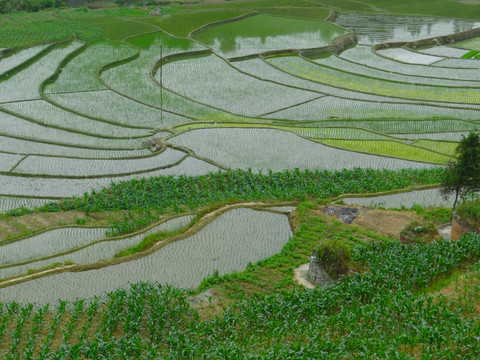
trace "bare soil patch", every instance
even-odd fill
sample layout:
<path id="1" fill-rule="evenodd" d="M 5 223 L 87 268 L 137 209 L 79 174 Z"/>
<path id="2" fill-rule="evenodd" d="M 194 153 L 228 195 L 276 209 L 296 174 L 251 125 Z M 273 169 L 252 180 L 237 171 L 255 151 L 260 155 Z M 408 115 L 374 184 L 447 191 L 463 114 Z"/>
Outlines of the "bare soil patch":
<path id="1" fill-rule="evenodd" d="M 401 230 L 410 223 L 415 220 L 421 220 L 418 216 L 411 211 L 403 211 L 385 210 L 369 208 L 357 206 L 339 206 L 327 206 L 322 208 L 322 216 L 327 215 L 343 222 L 369 229 L 376 233 L 386 235 L 393 238 L 399 238 Z"/>
<path id="2" fill-rule="evenodd" d="M 307 280 L 307 274 L 310 263 L 306 263 L 299 266 L 299 267 L 294 269 L 294 281 L 298 284 L 304 286 L 305 288 L 312 289 L 316 286 Z"/>
<path id="3" fill-rule="evenodd" d="M 409 211 L 397 211 L 373 209 L 367 209 L 365 210 L 361 210 L 359 216 L 354 220 L 352 224 L 370 229 L 376 233 L 383 234 L 393 238 L 399 238 L 401 230 L 412 221 L 421 219 L 417 215 Z"/>

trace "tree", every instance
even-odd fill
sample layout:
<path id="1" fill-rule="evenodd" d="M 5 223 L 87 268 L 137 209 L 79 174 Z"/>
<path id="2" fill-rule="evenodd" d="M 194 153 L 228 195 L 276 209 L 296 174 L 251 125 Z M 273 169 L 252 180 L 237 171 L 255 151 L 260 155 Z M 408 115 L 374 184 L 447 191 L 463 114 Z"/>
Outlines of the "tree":
<path id="1" fill-rule="evenodd" d="M 455 209 L 459 196 L 464 196 L 472 194 L 480 190 L 480 135 L 474 132 L 470 132 L 466 137 L 462 135 L 462 139 L 457 147 L 455 152 L 456 160 L 450 161 L 447 165 L 444 177 L 441 186 L 441 194 L 446 197 L 451 194 L 455 194 L 455 200 L 452 208 Z"/>

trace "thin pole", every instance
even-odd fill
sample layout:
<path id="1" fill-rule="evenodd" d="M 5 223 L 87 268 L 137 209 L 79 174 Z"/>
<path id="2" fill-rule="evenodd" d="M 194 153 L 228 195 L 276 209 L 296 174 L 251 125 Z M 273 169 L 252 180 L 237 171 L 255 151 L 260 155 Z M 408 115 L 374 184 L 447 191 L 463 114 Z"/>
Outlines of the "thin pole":
<path id="1" fill-rule="evenodd" d="M 160 50 L 161 54 L 160 65 L 160 77 L 161 95 L 161 123 L 163 123 L 163 45 L 161 45 L 161 49 Z"/>

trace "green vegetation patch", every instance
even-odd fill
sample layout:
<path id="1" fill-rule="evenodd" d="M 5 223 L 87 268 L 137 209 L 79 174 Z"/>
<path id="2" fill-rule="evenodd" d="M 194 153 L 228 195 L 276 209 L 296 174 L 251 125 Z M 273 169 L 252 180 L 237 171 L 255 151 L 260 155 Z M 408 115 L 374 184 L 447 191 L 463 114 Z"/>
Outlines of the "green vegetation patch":
<path id="1" fill-rule="evenodd" d="M 193 31 L 201 27 L 214 22 L 226 20 L 250 13 L 248 10 L 213 10 L 211 11 L 195 11 L 189 12 L 185 11 L 177 13 L 172 13 L 167 16 L 151 16 L 138 18 L 137 21 L 152 25 L 161 29 L 173 35 L 181 37 L 186 37 Z"/>
<path id="2" fill-rule="evenodd" d="M 260 0 L 232 1 L 227 0 L 223 1 L 218 1 L 211 4 L 205 5 L 198 5 L 194 7 L 197 9 L 212 9 L 216 8 L 233 9 L 253 9 L 270 8 L 274 8 L 278 7 L 281 8 L 302 7 L 309 8 L 316 7 L 317 5 L 307 0 Z"/>
<path id="3" fill-rule="evenodd" d="M 27 47 L 37 44 L 54 42 L 68 38 L 74 35 L 79 39 L 83 41 L 90 41 L 102 37 L 103 33 L 101 29 L 88 25 L 73 21 L 55 20 L 42 20 L 41 17 L 35 21 L 24 21 L 20 20 L 13 22 L 7 22 L 0 27 L 0 46 L 13 47 Z"/>
<path id="4" fill-rule="evenodd" d="M 424 244 L 429 243 L 439 238 L 438 230 L 433 222 L 421 222 L 417 220 L 407 225 L 400 233 L 401 240 L 410 244 Z"/>
<path id="5" fill-rule="evenodd" d="M 317 170 L 313 171 L 286 170 L 282 172 L 254 173 L 250 171 L 228 171 L 193 177 L 182 176 L 178 177 L 168 176 L 114 183 L 110 187 L 64 201 L 64 209 L 85 211 L 155 209 L 161 212 L 168 210 L 181 211 L 183 207 L 193 209 L 210 204 L 228 200 L 275 201 L 302 200 L 307 197 L 322 198 L 329 198 L 348 193 L 373 193 L 421 185 L 435 184 L 439 182 L 444 172 L 443 168 L 436 168 L 419 170 L 407 169 L 396 171 L 364 169 L 343 170 L 334 172 Z"/>
<path id="6" fill-rule="evenodd" d="M 92 25 L 101 30 L 106 38 L 116 41 L 120 41 L 130 37 L 152 32 L 159 30 L 154 26 L 136 21 L 131 21 L 126 19 L 120 18 L 122 19 L 115 19 L 109 22 L 92 23 Z"/>
<path id="7" fill-rule="evenodd" d="M 342 223 L 338 221 L 319 216 L 316 211 L 316 205 L 309 202 L 299 204 L 295 218 L 301 225 L 280 253 L 254 264 L 249 265 L 246 270 L 220 276 L 218 274 L 204 280 L 197 291 L 202 291 L 213 287 L 221 289 L 231 296 L 238 296 L 238 294 L 272 294 L 281 291 L 288 291 L 297 287 L 293 279 L 293 270 L 303 264 L 309 261 L 313 249 L 321 247 L 320 240 L 328 243 L 327 247 L 337 247 L 341 248 L 338 253 L 343 265 L 351 266 L 350 252 L 353 247 L 367 240 L 387 240 L 387 238 L 373 233 L 369 230 Z M 346 270 L 342 265 L 337 268 L 331 265 L 337 276 L 333 273 L 336 279 L 341 272 L 339 268 Z M 335 261 L 332 253 L 330 258 L 333 265 Z"/>
<path id="8" fill-rule="evenodd" d="M 479 322 L 474 309 L 480 299 L 477 291 L 467 291 L 453 303 L 449 298 L 420 293 L 424 289 L 454 274 L 458 269 L 480 259 L 480 243 L 478 235 L 470 234 L 455 242 L 443 240 L 424 245 L 405 245 L 395 241 L 375 241 L 353 247 L 352 258 L 369 270 L 344 277 L 342 281 L 321 289 L 284 291 L 278 294 L 241 297 L 242 288 L 230 290 L 231 297 L 222 312 L 215 312 L 215 298 L 199 311 L 192 309 L 186 299 L 188 294 L 184 291 L 149 283 L 134 284 L 128 289 L 121 289 L 90 301 L 60 302 L 50 314 L 49 307 L 34 308 L 32 304 L 20 305 L 16 303 L 2 304 L 2 354 L 9 354 L 14 345 L 15 353 L 22 354 L 28 351 L 28 344 L 36 344 L 55 358 L 78 353 L 80 349 L 91 358 L 121 358 L 126 353 L 129 358 L 195 358 L 224 359 L 227 352 L 230 358 L 317 358 L 319 353 L 334 359 L 352 359 L 368 352 L 369 356 L 381 358 L 418 358 L 418 354 L 433 354 L 437 357 L 467 358 L 480 350 L 477 339 L 480 334 Z M 317 237 L 332 227 L 321 221 L 309 222 L 301 231 Z M 479 278 L 479 265 L 470 267 L 469 273 Z M 48 329 L 47 337 L 41 335 L 40 328 Z M 7 333 L 7 325 L 15 331 Z M 344 233 L 338 231 L 338 236 L 345 237 Z M 253 281 L 254 275 L 249 268 L 250 276 Z"/>
<path id="9" fill-rule="evenodd" d="M 351 260 L 350 250 L 343 241 L 336 239 L 322 239 L 317 247 L 314 248 L 313 253 L 315 255 L 316 259 L 322 266 L 329 276 L 334 279 L 337 279 L 341 276 L 347 274 L 350 268 L 348 264 Z"/>
<path id="10" fill-rule="evenodd" d="M 449 156 L 441 154 L 419 147 L 409 145 L 395 141 L 385 141 L 381 140 L 375 141 L 353 140 L 344 140 L 322 139 L 321 140 L 317 140 L 323 144 L 342 149 L 378 155 L 414 161 L 422 160 L 423 161 L 436 164 L 444 164 L 453 158 Z"/>
<path id="11" fill-rule="evenodd" d="M 455 212 L 458 215 L 469 224 L 476 229 L 480 229 L 480 199 L 475 201 L 467 201 L 463 202 L 456 207 Z"/>
<path id="12" fill-rule="evenodd" d="M 296 76 L 330 86 L 338 87 L 354 91 L 396 98 L 436 101 L 448 103 L 456 102 L 461 103 L 477 103 L 480 99 L 480 93 L 478 89 L 458 88 L 424 85 L 415 85 L 379 79 L 352 73 L 341 71 L 309 61 L 303 58 L 294 56 L 280 57 L 267 60 L 272 65 L 284 71 Z"/>
<path id="13" fill-rule="evenodd" d="M 461 58 L 468 59 L 469 59 L 475 56 L 480 53 L 480 51 L 476 50 L 473 50 L 468 52 L 462 56 L 461 57 Z"/>
<path id="14" fill-rule="evenodd" d="M 454 156 L 455 155 L 455 151 L 458 146 L 458 142 L 445 141 L 431 140 L 426 140 L 422 139 L 415 142 L 414 145 L 420 147 L 434 151 L 440 153 L 450 156 Z"/>

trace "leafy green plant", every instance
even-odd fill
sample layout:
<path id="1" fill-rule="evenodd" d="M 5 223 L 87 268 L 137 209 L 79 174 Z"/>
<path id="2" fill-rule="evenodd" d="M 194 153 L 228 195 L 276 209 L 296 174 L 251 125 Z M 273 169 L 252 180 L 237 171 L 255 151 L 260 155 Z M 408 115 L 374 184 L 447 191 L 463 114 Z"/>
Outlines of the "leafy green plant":
<path id="1" fill-rule="evenodd" d="M 455 213 L 462 218 L 461 219 L 465 221 L 473 227 L 480 230 L 480 200 L 475 201 L 471 201 L 463 202 L 456 207 Z"/>
<path id="2" fill-rule="evenodd" d="M 5 215 L 15 217 L 21 216 L 33 213 L 34 211 L 28 208 L 22 207 L 21 208 L 13 209 L 5 212 Z"/>
<path id="3" fill-rule="evenodd" d="M 46 203 L 41 207 L 39 209 L 40 212 L 61 212 L 61 209 L 58 202 L 50 202 Z"/>
<path id="4" fill-rule="evenodd" d="M 128 214 L 123 214 L 123 220 L 115 223 L 111 225 L 109 230 L 106 231 L 106 236 L 111 237 L 136 231 L 148 225 L 157 220 L 159 217 L 149 211 L 146 211 L 139 217 L 130 211 Z"/>
<path id="5" fill-rule="evenodd" d="M 308 198 L 326 199 L 347 193 L 371 193 L 398 189 L 416 185 L 434 184 L 439 182 L 444 173 L 444 169 L 440 167 L 420 170 L 406 169 L 397 171 L 364 169 L 357 168 L 352 170 L 333 171 L 309 170 L 286 170 L 282 172 L 263 172 L 255 173 L 251 171 L 231 170 L 199 176 L 168 176 L 114 183 L 110 187 L 90 193 L 85 193 L 83 197 L 63 200 L 66 210 L 96 211 L 137 210 L 154 209 L 162 214 L 166 211 L 183 212 L 185 208 L 194 209 L 210 204 L 234 199 L 239 200 L 258 201 L 290 200 L 302 201 Z M 134 221 L 127 217 L 125 223 Z"/>

